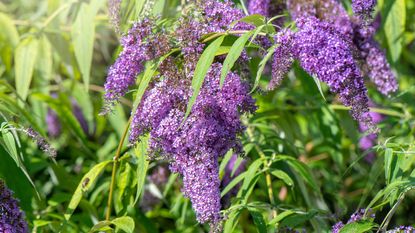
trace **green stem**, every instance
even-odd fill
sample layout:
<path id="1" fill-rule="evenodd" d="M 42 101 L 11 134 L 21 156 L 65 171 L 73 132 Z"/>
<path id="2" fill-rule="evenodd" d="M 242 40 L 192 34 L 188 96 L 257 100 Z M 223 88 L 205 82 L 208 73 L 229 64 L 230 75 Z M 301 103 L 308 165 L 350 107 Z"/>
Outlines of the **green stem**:
<path id="1" fill-rule="evenodd" d="M 373 112 L 379 113 L 385 115 L 398 117 L 403 118 L 407 117 L 406 116 L 406 115 L 396 111 L 387 109 L 375 108 L 370 108 L 370 111 Z M 329 105 L 330 108 L 334 110 L 350 110 L 350 107 L 342 106 L 344 105 Z"/>
<path id="2" fill-rule="evenodd" d="M 108 221 L 110 220 L 112 204 L 113 195 L 113 191 L 114 189 L 116 172 L 118 164 L 118 159 L 120 158 L 121 154 L 121 150 L 127 135 L 128 131 L 131 121 L 131 117 L 130 117 L 127 123 L 126 127 L 124 131 L 121 139 L 118 145 L 118 147 L 115 156 L 113 160 L 114 160 L 112 171 L 111 181 L 110 186 L 108 200 L 107 205 L 106 220 Z"/>
<path id="3" fill-rule="evenodd" d="M 271 204 L 273 206 L 272 213 L 272 217 L 275 218 L 276 218 L 277 214 L 277 212 L 275 208 L 276 204 L 272 187 L 272 181 L 271 176 L 268 169 L 265 172 L 266 183 L 267 187 L 268 196 Z M 255 148 L 259 155 L 263 160 L 264 161 L 263 164 L 264 168 L 268 168 L 269 166 L 267 163 L 266 155 L 265 154 L 258 145 L 258 144 L 255 143 Z M 254 140 L 254 136 L 251 128 L 249 126 L 247 129 L 247 133 L 250 141 L 252 141 Z"/>
<path id="4" fill-rule="evenodd" d="M 249 32 L 249 30 L 236 30 L 232 31 L 222 32 L 216 33 L 206 38 L 201 41 L 203 43 L 205 43 L 219 37 L 223 35 L 238 35 L 243 34 Z M 263 35 L 264 36 L 268 34 L 264 33 L 261 32 L 257 34 L 259 35 Z"/>

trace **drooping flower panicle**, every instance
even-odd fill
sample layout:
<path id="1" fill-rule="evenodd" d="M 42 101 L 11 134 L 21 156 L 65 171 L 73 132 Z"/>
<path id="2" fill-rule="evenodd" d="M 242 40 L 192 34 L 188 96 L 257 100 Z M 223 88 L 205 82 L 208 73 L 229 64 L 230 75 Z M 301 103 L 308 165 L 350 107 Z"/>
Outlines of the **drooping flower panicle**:
<path id="1" fill-rule="evenodd" d="M 286 32 L 280 34 L 280 45 L 276 50 L 274 61 L 273 79 L 270 84 L 278 84 L 282 76 L 288 69 L 292 57 L 296 59 L 300 62 L 301 67 L 311 75 L 315 75 L 319 79 L 327 84 L 332 92 L 338 94 L 341 101 L 344 105 L 351 107 L 351 114 L 358 121 L 372 129 L 373 125 L 370 118 L 367 114 L 369 112 L 367 92 L 361 72 L 353 57 L 353 52 L 350 48 L 347 42 L 338 31 L 333 28 L 330 24 L 320 20 L 312 16 L 307 17 L 301 17 L 297 19 L 298 32 L 294 33 Z M 276 62 L 283 61 L 279 64 Z"/>

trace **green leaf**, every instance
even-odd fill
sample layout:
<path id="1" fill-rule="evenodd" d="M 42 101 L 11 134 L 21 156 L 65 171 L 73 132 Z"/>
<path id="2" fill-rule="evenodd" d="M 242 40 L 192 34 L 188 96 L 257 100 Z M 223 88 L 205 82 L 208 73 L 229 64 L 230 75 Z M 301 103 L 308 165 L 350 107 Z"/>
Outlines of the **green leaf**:
<path id="1" fill-rule="evenodd" d="M 395 1 L 387 1 L 385 10 L 383 15 L 385 19 L 384 28 L 383 26 L 391 57 L 393 62 L 397 62 L 401 54 L 402 50 L 403 39 L 403 35 L 405 31 L 406 13 L 406 5 L 405 0 L 399 0 Z"/>
<path id="2" fill-rule="evenodd" d="M 17 44 L 19 40 L 19 35 L 15 26 L 11 18 L 5 14 L 4 14 L 0 12 L 0 27 L 2 31 L 2 33 L 0 33 L 0 48 L 2 48 L 3 43 L 9 43 L 12 47 L 16 47 Z"/>
<path id="3" fill-rule="evenodd" d="M 326 101 L 326 99 L 324 95 L 324 92 L 323 92 L 320 80 L 315 76 L 313 75 L 312 77 L 314 82 L 315 82 L 316 85 L 323 99 Z"/>
<path id="4" fill-rule="evenodd" d="M 146 0 L 135 0 L 135 5 L 136 19 L 139 19 L 141 14 L 143 10 L 144 5 L 146 2 Z"/>
<path id="5" fill-rule="evenodd" d="M 270 221 L 269 224 L 270 226 L 274 226 L 276 224 L 280 222 L 287 217 L 293 214 L 295 214 L 295 212 L 291 210 L 287 210 L 283 212 L 278 214 L 275 218 Z"/>
<path id="6" fill-rule="evenodd" d="M 90 233 L 98 232 L 103 231 L 108 231 L 113 229 L 110 227 L 111 223 L 110 221 L 101 221 L 99 222 L 93 226 L 89 232 Z"/>
<path id="7" fill-rule="evenodd" d="M 15 25 L 10 17 L 0 12 L 0 27 L 2 31 L 0 34 L 0 61 L 1 59 L 3 64 L 4 62 L 5 67 L 0 66 L 0 69 L 4 68 L 4 69 L 9 71 L 12 67 L 12 60 L 13 56 L 12 56 L 14 48 L 16 47 L 19 41 L 19 36 Z M 2 72 L 0 70 L 0 77 Z"/>
<path id="8" fill-rule="evenodd" d="M 75 55 L 82 77 L 86 91 L 89 87 L 90 73 L 92 60 L 95 31 L 95 17 L 101 5 L 106 1 L 96 0 L 92 0 L 90 4 L 82 3 L 80 5 L 79 11 L 71 29 L 71 34 L 73 42 Z"/>
<path id="9" fill-rule="evenodd" d="M 254 14 L 245 17 L 239 20 L 240 22 L 244 22 L 252 25 L 257 27 L 265 24 L 265 17 L 259 14 Z"/>
<path id="10" fill-rule="evenodd" d="M 267 233 L 267 230 L 265 221 L 263 215 L 258 211 L 252 210 L 250 209 L 249 211 L 253 219 L 255 225 L 256 225 L 258 233 Z"/>
<path id="11" fill-rule="evenodd" d="M 36 62 L 35 70 L 38 76 L 42 79 L 42 83 L 47 85 L 47 81 L 51 80 L 53 60 L 52 56 L 52 52 L 51 45 L 49 41 L 45 35 L 44 35 L 39 39 L 38 54 L 38 58 Z M 43 88 L 45 87 L 40 87 Z"/>
<path id="12" fill-rule="evenodd" d="M 234 64 L 240 56 L 244 48 L 244 46 L 250 37 L 254 32 L 255 31 L 249 31 L 237 39 L 230 49 L 230 50 L 224 62 L 223 61 L 223 66 L 221 72 L 220 83 L 220 87 L 222 88 L 226 77 L 228 73 L 234 65 Z"/>
<path id="13" fill-rule="evenodd" d="M 244 179 L 247 173 L 248 172 L 244 172 L 242 173 L 233 179 L 232 180 L 222 191 L 221 193 L 221 197 L 225 196 L 229 191 Z"/>
<path id="14" fill-rule="evenodd" d="M 267 53 L 264 57 L 259 64 L 258 70 L 257 72 L 255 81 L 251 92 L 253 92 L 256 88 L 258 85 L 264 69 L 268 61 L 274 53 L 275 52 L 275 48 L 279 45 L 274 45 L 268 49 Z"/>
<path id="15" fill-rule="evenodd" d="M 149 164 L 149 162 L 146 158 L 146 154 L 148 145 L 148 137 L 144 137 L 146 138 L 141 138 L 141 140 L 134 149 L 134 153 L 137 159 L 137 186 L 136 197 L 133 205 L 135 205 L 138 201 L 144 189 L 145 180 Z"/>
<path id="16" fill-rule="evenodd" d="M 367 221 L 358 221 L 360 222 L 355 222 L 348 224 L 344 226 L 340 229 L 340 233 L 362 233 L 370 231 L 375 225 L 373 222 Z"/>
<path id="17" fill-rule="evenodd" d="M 27 97 L 30 85 L 32 78 L 34 67 L 37 58 L 38 46 L 38 40 L 32 37 L 28 37 L 19 44 L 16 50 L 15 55 L 15 81 L 17 94 L 20 96 L 23 101 L 25 101 Z M 18 103 L 23 104 L 22 101 Z"/>
<path id="18" fill-rule="evenodd" d="M 111 223 L 115 225 L 118 228 L 122 230 L 127 233 L 131 233 L 133 232 L 135 227 L 135 223 L 133 219 L 132 218 L 127 216 L 123 216 L 112 220 Z"/>
<path id="19" fill-rule="evenodd" d="M 65 220 L 69 220 L 72 214 L 79 204 L 83 196 L 83 194 L 87 192 L 92 186 L 96 181 L 98 177 L 103 171 L 105 167 L 109 164 L 113 162 L 112 160 L 108 160 L 100 163 L 96 165 L 89 171 L 84 175 L 77 187 L 71 199 L 67 209 L 64 215 L 65 219 Z"/>
<path id="20" fill-rule="evenodd" d="M 284 161 L 302 177 L 315 191 L 319 190 L 319 188 L 312 174 L 307 165 L 290 156 L 283 155 L 279 155 L 277 158 L 277 162 L 278 160 L 282 160 Z"/>
<path id="21" fill-rule="evenodd" d="M 288 174 L 281 170 L 273 170 L 272 169 L 271 174 L 284 181 L 287 185 L 291 186 L 295 183 L 293 181 Z"/>
<path id="22" fill-rule="evenodd" d="M 145 66 L 145 71 L 139 85 L 138 89 L 136 93 L 135 99 L 133 105 L 133 109 L 131 113 L 131 114 L 135 114 L 136 110 L 140 103 L 143 95 L 148 86 L 150 81 L 157 69 L 157 62 L 153 62 L 155 61 L 151 62 L 147 62 Z"/>
<path id="23" fill-rule="evenodd" d="M 207 47 L 202 54 L 197 64 L 195 69 L 194 74 L 192 81 L 192 85 L 193 93 L 188 103 L 186 113 L 183 122 L 186 120 L 190 113 L 202 86 L 206 75 L 210 67 L 213 62 L 216 52 L 219 48 L 223 41 L 225 37 L 226 36 L 220 36 Z"/>

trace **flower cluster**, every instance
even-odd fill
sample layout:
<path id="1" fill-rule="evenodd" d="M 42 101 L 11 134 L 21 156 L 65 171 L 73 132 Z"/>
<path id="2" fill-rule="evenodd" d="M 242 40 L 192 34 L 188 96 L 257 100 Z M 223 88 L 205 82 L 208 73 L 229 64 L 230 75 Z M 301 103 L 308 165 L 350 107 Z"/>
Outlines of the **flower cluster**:
<path id="1" fill-rule="evenodd" d="M 28 229 L 27 222 L 26 224 L 24 213 L 20 210 L 19 205 L 17 200 L 13 198 L 13 192 L 7 188 L 4 182 L 0 179 L 0 232 L 9 233 L 25 233 L 29 232 Z"/>
<path id="2" fill-rule="evenodd" d="M 129 87 L 135 83 L 137 75 L 142 72 L 146 61 L 153 59 L 162 55 L 170 50 L 168 39 L 162 33 L 156 34 L 153 33 L 156 27 L 153 20 L 146 18 L 135 24 L 129 31 L 128 34 L 121 39 L 121 43 L 124 48 L 113 65 L 109 69 L 105 85 L 105 105 L 102 114 L 105 114 L 111 110 L 112 105 L 118 101 L 120 97 L 124 96 L 128 90 Z"/>
<path id="3" fill-rule="evenodd" d="M 57 154 L 57 151 L 48 143 L 44 137 L 43 137 L 37 132 L 31 128 L 26 128 L 28 129 L 23 129 L 23 130 L 29 138 L 30 137 L 33 141 L 37 142 L 36 143 L 40 148 L 43 151 L 47 154 L 52 158 L 56 158 Z"/>
<path id="4" fill-rule="evenodd" d="M 331 91 L 338 94 L 342 103 L 347 106 L 351 106 L 351 113 L 354 118 L 371 129 L 373 128 L 371 120 L 367 113 L 369 113 L 367 91 L 360 70 L 353 57 L 353 52 L 350 48 L 346 40 L 344 40 L 340 33 L 336 30 L 328 23 L 320 20 L 313 16 L 301 17 L 297 19 L 298 32 L 292 33 L 288 31 L 282 32 L 277 40 L 281 43 L 275 52 L 273 71 L 273 79 L 270 84 L 278 84 L 283 74 L 287 72 L 293 58 L 299 60 L 301 67 L 310 74 L 314 75 L 329 86 Z"/>
<path id="5" fill-rule="evenodd" d="M 355 58 L 361 66 L 360 68 L 365 76 L 369 77 L 372 82 L 376 85 L 378 89 L 382 94 L 387 95 L 398 90 L 398 85 L 395 76 L 392 71 L 384 53 L 374 38 L 378 23 L 377 21 L 370 23 L 358 17 L 349 16 L 344 8 L 338 0 L 317 0 L 311 1 L 289 0 L 287 5 L 293 19 L 297 19 L 301 17 L 308 17 L 313 16 L 328 23 L 343 36 L 344 39 L 348 41 L 350 49 L 356 51 Z M 376 5 L 376 1 L 354 1 L 353 5 L 368 6 L 372 4 Z"/>
<path id="6" fill-rule="evenodd" d="M 151 157 L 161 156 L 171 161 L 170 168 L 173 172 L 180 173 L 183 177 L 183 191 L 186 197 L 189 197 L 197 214 L 198 221 L 217 223 L 220 219 L 219 211 L 221 207 L 220 200 L 220 184 L 218 166 L 218 159 L 230 149 L 241 151 L 240 143 L 237 137 L 244 129 L 239 118 L 241 113 L 255 111 L 254 100 L 248 95 L 249 87 L 241 81 L 240 77 L 234 73 L 229 73 L 222 88 L 219 87 L 220 72 L 222 67 L 221 63 L 214 63 L 207 74 L 199 95 L 188 118 L 183 122 L 186 108 L 186 104 L 191 92 L 190 86 L 183 77 L 165 77 L 152 88 L 148 90 L 134 116 L 131 129 L 130 142 L 136 141 L 140 135 L 146 132 L 150 132 L 149 153 Z"/>
<path id="7" fill-rule="evenodd" d="M 195 7 L 199 13 L 194 12 L 194 17 L 182 17 L 172 37 L 176 38 L 182 52 L 182 57 L 169 57 L 162 62 L 158 69 L 159 73 L 150 84 L 132 118 L 129 141 L 133 144 L 137 142 L 143 134 L 149 134 L 149 144 L 148 153 L 150 158 L 160 157 L 170 161 L 170 170 L 180 174 L 183 178 L 183 194 L 191 200 L 199 222 L 203 223 L 208 222 L 212 224 L 212 229 L 216 229 L 221 218 L 219 213 L 221 208 L 220 185 L 218 159 L 231 149 L 238 153 L 242 151 L 239 135 L 243 132 L 244 128 L 240 120 L 240 114 L 255 112 L 255 102 L 249 94 L 249 87 L 237 73 L 229 72 L 222 88 L 218 87 L 222 67 L 222 63 L 216 62 L 210 67 L 198 96 L 188 117 L 184 119 L 188 101 L 192 94 L 191 82 L 194 70 L 205 45 L 199 42 L 201 35 L 213 32 L 223 32 L 229 30 L 240 30 L 251 29 L 249 25 L 242 23 L 231 24 L 244 16 L 241 10 L 234 8 L 232 1 L 219 2 L 212 0 Z M 106 84 L 106 101 L 113 101 L 126 92 L 129 85 L 133 84 L 137 73 L 143 69 L 142 64 L 146 60 L 158 57 L 163 54 L 158 49 L 164 44 L 152 42 L 153 53 L 147 53 L 149 49 L 147 43 L 143 38 L 161 38 L 160 34 L 150 30 L 145 20 L 140 25 L 130 31 L 128 36 L 124 40 L 124 50 L 111 69 Z"/>
<path id="8" fill-rule="evenodd" d="M 364 20 L 372 18 L 371 17 L 371 15 L 374 10 L 375 5 L 376 7 L 377 1 L 375 0 L 352 0 L 352 8 L 354 13 L 362 19 Z"/>

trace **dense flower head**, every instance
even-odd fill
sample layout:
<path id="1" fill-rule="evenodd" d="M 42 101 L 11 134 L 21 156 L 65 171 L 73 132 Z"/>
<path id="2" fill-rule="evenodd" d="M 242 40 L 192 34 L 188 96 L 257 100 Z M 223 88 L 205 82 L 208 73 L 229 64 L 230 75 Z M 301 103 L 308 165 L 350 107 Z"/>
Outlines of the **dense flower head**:
<path id="1" fill-rule="evenodd" d="M 371 19 L 371 14 L 372 14 L 377 3 L 377 1 L 375 0 L 352 0 L 352 7 L 354 14 L 364 20 Z"/>
<path id="2" fill-rule="evenodd" d="M 5 233 L 25 233 L 29 232 L 27 224 L 25 218 L 24 212 L 21 211 L 19 207 L 19 203 L 13 196 L 13 192 L 7 188 L 4 182 L 0 179 L 0 232 Z"/>
<path id="3" fill-rule="evenodd" d="M 274 39 L 278 46 L 275 50 L 273 57 L 272 68 L 272 78 L 269 83 L 268 88 L 271 89 L 279 85 L 284 77 L 284 76 L 290 69 L 294 61 L 292 46 L 294 37 L 294 33 L 290 30 L 284 29 L 278 33 Z"/>
<path id="4" fill-rule="evenodd" d="M 363 70 L 366 74 L 376 86 L 379 92 L 385 95 L 387 95 L 398 90 L 398 84 L 395 76 L 391 69 L 384 52 L 383 52 L 378 43 L 374 40 L 372 36 L 366 38 L 360 33 L 355 33 L 360 36 L 355 36 L 355 43 L 359 49 L 361 59 L 363 59 Z"/>
<path id="5" fill-rule="evenodd" d="M 150 156 L 161 156 L 171 161 L 170 168 L 173 172 L 180 173 L 183 177 L 183 192 L 185 196 L 189 197 L 196 212 L 198 221 L 216 223 L 220 220 L 219 212 L 221 207 L 220 198 L 220 183 L 218 165 L 218 159 L 230 149 L 241 152 L 241 148 L 238 136 L 244 129 L 239 118 L 241 113 L 255 111 L 254 100 L 248 95 L 250 87 L 241 81 L 240 77 L 234 73 L 229 73 L 221 90 L 219 86 L 220 72 L 222 67 L 221 63 L 214 63 L 210 68 L 198 97 L 188 118 L 183 123 L 187 102 L 191 93 L 190 85 L 184 77 L 164 77 L 146 93 L 134 117 L 142 120 L 133 120 L 130 139 L 132 143 L 145 132 L 150 132 L 149 147 Z"/>
<path id="6" fill-rule="evenodd" d="M 308 0 L 304 1 L 296 0 L 288 0 L 287 5 L 292 17 L 296 20 L 301 17 L 308 17 L 312 16 L 316 17 L 320 20 L 329 23 L 334 29 L 338 31 L 349 44 L 350 49 L 356 50 L 358 55 L 354 57 L 361 64 L 360 68 L 365 76 L 369 77 L 371 81 L 375 84 L 380 92 L 385 95 L 395 92 L 398 88 L 398 84 L 384 53 L 380 48 L 379 44 L 375 41 L 374 36 L 379 23 L 378 20 L 368 24 L 362 19 L 349 16 L 339 0 Z"/>
<path id="7" fill-rule="evenodd" d="M 291 56 L 300 61 L 301 67 L 311 75 L 315 75 L 319 79 L 327 84 L 332 92 L 338 94 L 341 102 L 345 105 L 351 107 L 351 113 L 353 117 L 361 123 L 368 126 L 371 131 L 374 127 L 370 117 L 367 113 L 369 113 L 367 92 L 361 72 L 353 57 L 353 52 L 350 48 L 348 43 L 337 30 L 336 30 L 328 23 L 320 20 L 312 16 L 302 17 L 297 19 L 297 25 L 299 29 L 295 34 L 285 32 L 279 35 L 281 37 L 278 41 L 281 43 L 277 49 L 274 60 L 273 74 L 275 74 L 270 85 L 279 83 L 282 76 L 288 69 L 290 62 Z M 276 60 L 281 61 L 279 65 Z"/>
<path id="8" fill-rule="evenodd" d="M 154 20 L 146 18 L 137 23 L 129 30 L 128 34 L 121 39 L 121 45 L 124 47 L 122 51 L 115 62 L 109 69 L 106 82 L 104 86 L 105 88 L 105 106 L 102 113 L 105 114 L 111 109 L 112 105 L 116 103 L 120 97 L 121 97 L 127 93 L 129 87 L 135 83 L 137 75 L 142 72 L 145 62 L 161 55 L 169 51 L 169 46 L 168 41 L 163 34 L 156 34 L 152 31 L 155 29 Z"/>

